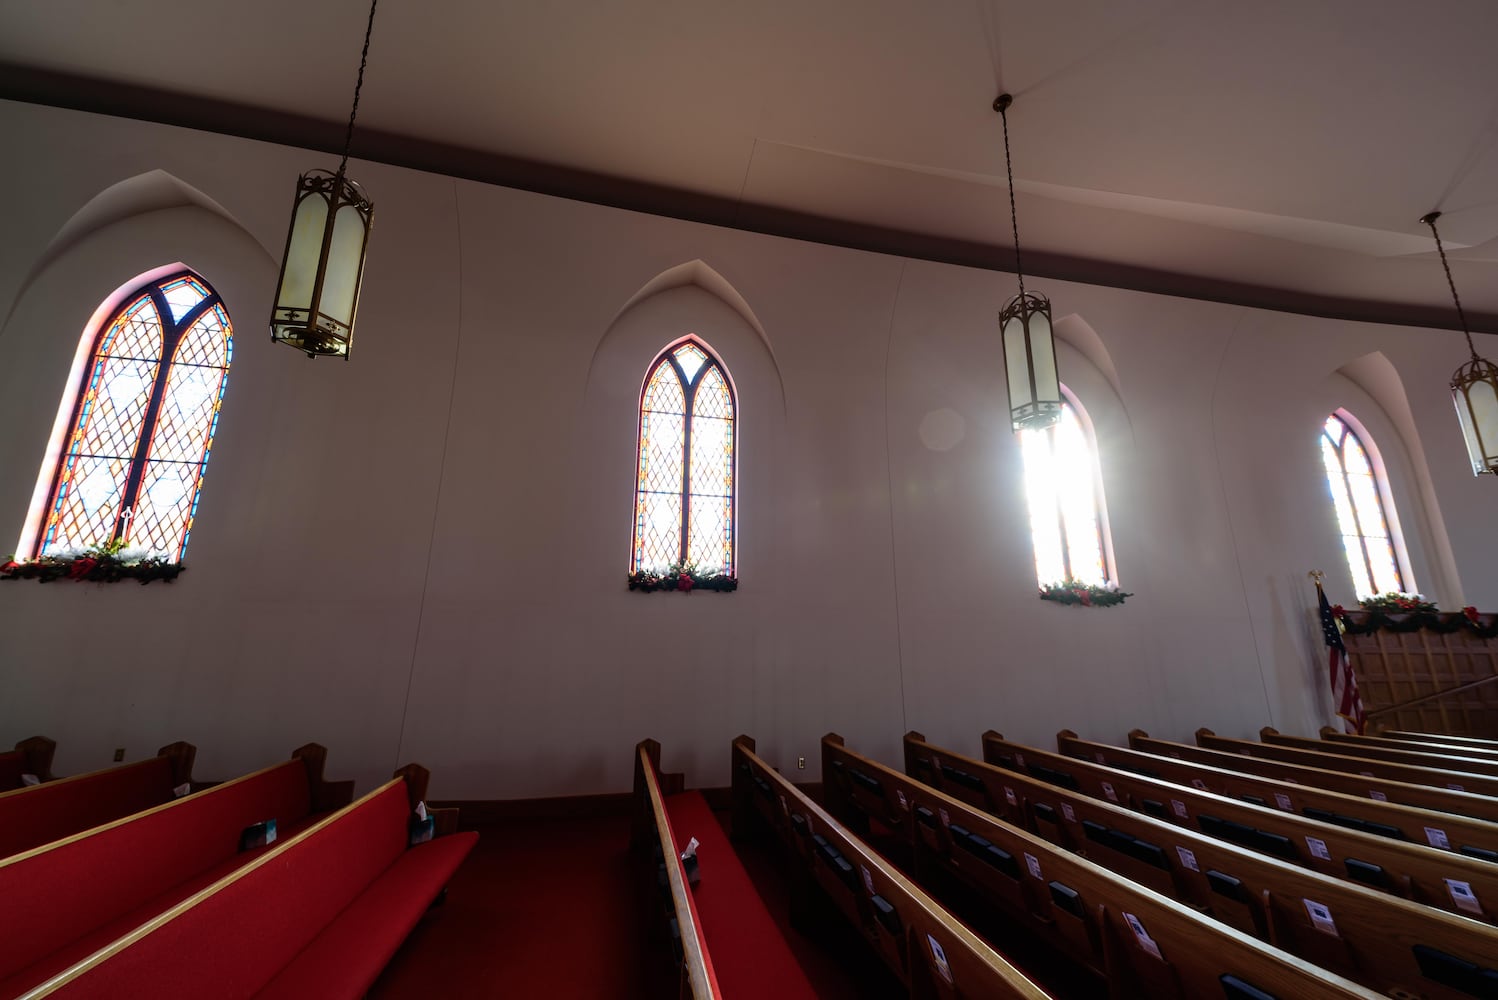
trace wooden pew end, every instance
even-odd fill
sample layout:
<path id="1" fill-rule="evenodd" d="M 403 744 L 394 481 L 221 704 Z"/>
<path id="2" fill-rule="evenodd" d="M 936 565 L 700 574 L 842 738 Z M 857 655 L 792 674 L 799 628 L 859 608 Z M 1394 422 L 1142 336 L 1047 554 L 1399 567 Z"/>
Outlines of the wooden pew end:
<path id="1" fill-rule="evenodd" d="M 33 774 L 43 783 L 54 779 L 51 769 L 56 747 L 56 742 L 44 736 L 34 736 L 15 743 L 15 750 L 22 752 L 24 773 Z"/>
<path id="2" fill-rule="evenodd" d="M 828 732 L 822 739 L 823 744 L 830 744 L 838 746 L 843 746 L 845 742 L 841 736 L 833 732 Z"/>
<path id="3" fill-rule="evenodd" d="M 1004 740 L 1004 736 L 999 732 L 991 728 L 982 733 L 980 739 L 986 741 L 990 739 L 995 740 Z"/>
<path id="4" fill-rule="evenodd" d="M 756 748 L 756 742 L 754 738 L 746 734 L 741 734 L 732 740 L 732 745 L 742 747 L 752 753 Z"/>
<path id="5" fill-rule="evenodd" d="M 1206 727 L 1200 727 L 1195 731 L 1195 735 L 1198 745 L 1200 745 L 1203 738 L 1206 737 L 1212 737 L 1216 735 L 1214 731 Z"/>
<path id="6" fill-rule="evenodd" d="M 1130 730 L 1127 736 L 1128 742 L 1131 747 L 1137 748 L 1139 740 L 1149 739 L 1149 733 L 1141 728 L 1135 728 Z"/>
<path id="7" fill-rule="evenodd" d="M 183 741 L 178 741 L 160 748 L 157 752 L 158 756 L 171 758 L 173 787 L 185 784 L 191 786 L 193 782 L 192 775 L 196 752 L 196 748 L 193 744 Z"/>
<path id="8" fill-rule="evenodd" d="M 905 734 L 905 740 L 907 741 L 926 742 L 926 737 L 920 732 L 912 729 Z"/>
<path id="9" fill-rule="evenodd" d="M 1063 740 L 1079 738 L 1077 732 L 1068 728 L 1057 731 L 1056 738 L 1058 748 L 1059 750 Z"/>
<path id="10" fill-rule="evenodd" d="M 419 802 L 423 802 L 426 798 L 430 775 L 430 771 L 418 763 L 410 763 L 394 771 L 392 778 L 404 778 L 410 807 L 413 811 Z"/>
<path id="11" fill-rule="evenodd" d="M 1318 732 L 1322 739 L 1326 739 L 1330 735 L 1336 735 L 1340 732 L 1333 727 L 1328 725 L 1323 725 Z"/>
<path id="12" fill-rule="evenodd" d="M 353 801 L 354 783 L 352 779 L 334 782 L 327 781 L 324 777 L 327 748 L 314 742 L 305 744 L 292 752 L 292 759 L 302 759 L 307 771 L 312 812 L 326 812 L 349 805 Z"/>
<path id="13" fill-rule="evenodd" d="M 1260 740 L 1265 740 L 1269 737 L 1280 735 L 1278 730 L 1270 726 L 1263 726 L 1259 731 Z"/>

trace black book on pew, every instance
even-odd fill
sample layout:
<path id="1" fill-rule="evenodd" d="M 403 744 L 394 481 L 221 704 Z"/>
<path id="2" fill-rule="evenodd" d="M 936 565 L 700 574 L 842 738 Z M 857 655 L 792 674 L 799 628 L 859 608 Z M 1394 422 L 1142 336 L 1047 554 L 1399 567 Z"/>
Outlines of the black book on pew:
<path id="1" fill-rule="evenodd" d="M 274 842 L 276 838 L 276 819 L 270 819 L 246 827 L 241 834 L 239 844 L 239 850 L 243 851 L 261 847 Z"/>

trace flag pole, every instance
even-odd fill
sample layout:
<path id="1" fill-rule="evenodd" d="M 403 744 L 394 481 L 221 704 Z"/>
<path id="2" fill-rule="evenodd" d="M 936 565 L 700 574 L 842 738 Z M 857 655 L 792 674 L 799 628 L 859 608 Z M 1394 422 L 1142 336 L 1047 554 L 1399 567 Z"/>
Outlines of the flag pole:
<path id="1" fill-rule="evenodd" d="M 1353 732 L 1361 735 L 1366 732 L 1366 720 L 1349 655 L 1341 638 L 1344 628 L 1342 621 L 1338 619 L 1327 601 L 1323 586 L 1324 572 L 1312 569 L 1307 575 L 1315 582 L 1318 598 L 1318 611 L 1329 656 L 1329 680 L 1335 704 L 1334 711 Z"/>

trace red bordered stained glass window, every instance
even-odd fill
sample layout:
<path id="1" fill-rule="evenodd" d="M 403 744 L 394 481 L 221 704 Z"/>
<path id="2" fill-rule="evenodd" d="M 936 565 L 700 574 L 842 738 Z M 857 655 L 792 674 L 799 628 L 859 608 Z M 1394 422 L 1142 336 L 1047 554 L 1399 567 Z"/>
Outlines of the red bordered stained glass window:
<path id="1" fill-rule="evenodd" d="M 1324 422 L 1320 443 L 1329 488 L 1357 596 L 1362 599 L 1389 592 L 1405 592 L 1413 586 L 1406 573 L 1402 571 L 1385 505 L 1387 486 L 1376 467 L 1369 449 L 1349 421 L 1334 412 Z"/>
<path id="2" fill-rule="evenodd" d="M 631 572 L 660 572 L 674 565 L 690 565 L 700 572 L 735 574 L 735 495 L 736 400 L 728 372 L 705 344 L 691 337 L 667 348 L 649 368 L 641 395 Z"/>
<path id="3" fill-rule="evenodd" d="M 124 296 L 124 305 L 101 326 L 79 384 L 61 456 L 56 465 L 33 556 L 59 555 L 96 545 L 119 542 L 138 555 L 180 561 L 188 541 L 217 424 L 232 353 L 232 326 L 218 294 L 195 274 L 184 272 L 146 283 Z"/>

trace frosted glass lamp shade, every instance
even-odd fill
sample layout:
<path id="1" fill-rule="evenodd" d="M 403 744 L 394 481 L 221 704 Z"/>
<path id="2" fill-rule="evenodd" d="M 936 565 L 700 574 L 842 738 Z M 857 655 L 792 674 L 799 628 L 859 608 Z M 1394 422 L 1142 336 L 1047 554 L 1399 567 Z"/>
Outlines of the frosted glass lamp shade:
<path id="1" fill-rule="evenodd" d="M 1031 292 L 1016 296 L 1005 307 L 1001 315 L 1002 338 L 1012 424 L 1014 431 L 1052 426 L 1061 418 L 1062 402 L 1052 331 L 1050 304 L 1044 296 Z"/>
<path id="2" fill-rule="evenodd" d="M 1451 383 L 1454 401 L 1475 475 L 1498 472 L 1498 368 L 1491 361 L 1475 357 L 1456 372 Z"/>
<path id="3" fill-rule="evenodd" d="M 287 344 L 311 356 L 349 356 L 373 206 L 360 187 L 340 173 L 315 170 L 299 177 L 289 233 L 271 323 L 273 341 Z"/>

